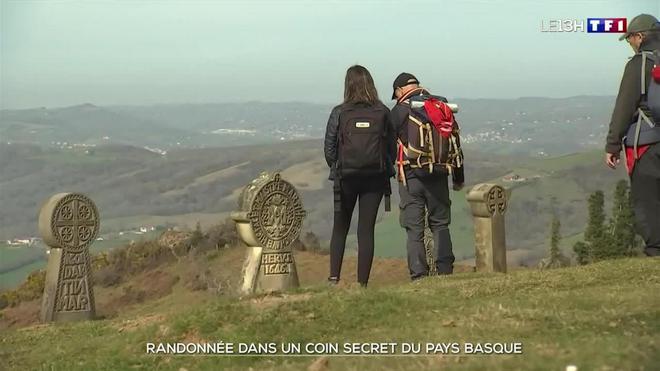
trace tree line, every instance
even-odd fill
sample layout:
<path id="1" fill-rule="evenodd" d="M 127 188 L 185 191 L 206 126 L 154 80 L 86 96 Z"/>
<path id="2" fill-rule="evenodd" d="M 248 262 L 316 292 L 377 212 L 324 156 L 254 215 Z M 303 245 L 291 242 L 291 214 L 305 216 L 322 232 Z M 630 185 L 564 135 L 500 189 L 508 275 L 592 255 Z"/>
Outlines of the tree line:
<path id="1" fill-rule="evenodd" d="M 613 196 L 613 205 L 609 221 L 604 209 L 604 195 L 603 191 L 597 191 L 590 195 L 588 202 L 588 222 L 584 234 L 584 241 L 577 242 L 573 247 L 578 264 L 587 264 L 596 261 L 620 257 L 633 256 L 638 254 L 639 240 L 635 232 L 634 213 L 630 197 L 630 192 L 627 180 L 622 180 L 617 183 Z"/>
<path id="2" fill-rule="evenodd" d="M 641 240 L 635 233 L 634 212 L 630 196 L 629 186 L 627 180 L 621 180 L 616 184 L 613 194 L 613 203 L 609 218 L 605 211 L 605 193 L 601 190 L 594 191 L 588 198 L 588 220 L 583 236 L 583 240 L 575 243 L 573 247 L 577 264 L 582 265 L 608 259 L 640 255 Z M 560 234 L 560 219 L 554 215 L 551 225 L 549 257 L 543 260 L 540 265 L 543 268 L 566 266 L 568 259 L 562 255 L 559 248 Z"/>

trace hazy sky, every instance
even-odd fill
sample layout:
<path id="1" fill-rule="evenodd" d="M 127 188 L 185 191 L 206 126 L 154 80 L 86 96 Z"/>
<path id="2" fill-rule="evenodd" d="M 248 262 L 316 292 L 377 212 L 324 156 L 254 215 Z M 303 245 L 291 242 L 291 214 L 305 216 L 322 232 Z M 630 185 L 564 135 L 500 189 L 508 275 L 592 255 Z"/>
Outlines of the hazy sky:
<path id="1" fill-rule="evenodd" d="M 302 101 L 334 103 L 342 99 L 344 71 L 352 64 L 362 64 L 372 72 L 382 99 L 389 103 L 392 79 L 401 71 L 411 72 L 436 93 L 451 97 L 478 98 L 534 96 L 562 97 L 582 94 L 615 95 L 623 68 L 632 51 L 626 43 L 617 41 L 619 34 L 541 33 L 541 20 L 572 18 L 584 20 L 588 17 L 632 17 L 642 12 L 660 15 L 660 0 L 482 1 L 252 1 L 136 1 L 59 1 L 1 0 L 1 99 L 3 108 L 50 107 L 92 102 L 99 105 L 214 102 L 255 100 L 274 101 Z"/>

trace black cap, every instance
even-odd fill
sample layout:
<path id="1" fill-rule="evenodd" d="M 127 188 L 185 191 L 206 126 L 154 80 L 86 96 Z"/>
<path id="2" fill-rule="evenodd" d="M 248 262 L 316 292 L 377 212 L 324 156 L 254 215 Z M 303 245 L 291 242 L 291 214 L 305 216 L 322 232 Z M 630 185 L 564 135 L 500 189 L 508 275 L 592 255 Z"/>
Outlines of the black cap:
<path id="1" fill-rule="evenodd" d="M 397 88 L 399 88 L 412 84 L 419 84 L 419 82 L 415 76 L 409 73 L 402 72 L 404 73 L 399 74 L 394 81 L 393 86 L 393 92 L 391 100 L 392 99 L 396 99 L 395 92 Z"/>

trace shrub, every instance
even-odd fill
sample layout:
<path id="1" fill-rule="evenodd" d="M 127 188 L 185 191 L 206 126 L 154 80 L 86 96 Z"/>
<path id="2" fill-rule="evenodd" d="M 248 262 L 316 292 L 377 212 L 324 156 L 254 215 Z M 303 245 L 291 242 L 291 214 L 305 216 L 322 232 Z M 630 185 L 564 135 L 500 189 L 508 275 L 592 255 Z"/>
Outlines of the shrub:
<path id="1" fill-rule="evenodd" d="M 239 240 L 235 225 L 233 221 L 229 217 L 223 222 L 213 226 L 207 231 L 206 238 L 208 243 L 208 247 L 217 249 L 225 247 L 234 246 L 238 244 Z"/>
<path id="2" fill-rule="evenodd" d="M 108 287 L 115 286 L 120 283 L 121 279 L 121 275 L 115 270 L 111 267 L 105 267 L 94 271 L 94 282 L 102 287 Z"/>
<path id="3" fill-rule="evenodd" d="M 302 237 L 301 241 L 305 246 L 306 249 L 312 251 L 317 251 L 321 250 L 320 240 L 316 234 L 310 231 L 306 233 Z"/>
<path id="4" fill-rule="evenodd" d="M 123 292 L 122 299 L 125 303 L 140 303 L 144 301 L 146 296 L 145 291 L 140 289 L 136 289 L 132 286 L 128 286 L 123 288 Z"/>
<path id="5" fill-rule="evenodd" d="M 25 282 L 15 289 L 7 291 L 0 295 L 0 304 L 5 304 L 4 306 L 0 305 L 0 309 L 9 306 L 15 306 L 24 301 L 28 301 L 40 298 L 43 293 L 45 285 L 45 270 L 38 270 L 29 274 Z"/>
<path id="6" fill-rule="evenodd" d="M 9 302 L 5 295 L 5 293 L 1 293 L 0 296 L 0 310 L 1 310 L 9 306 Z"/>

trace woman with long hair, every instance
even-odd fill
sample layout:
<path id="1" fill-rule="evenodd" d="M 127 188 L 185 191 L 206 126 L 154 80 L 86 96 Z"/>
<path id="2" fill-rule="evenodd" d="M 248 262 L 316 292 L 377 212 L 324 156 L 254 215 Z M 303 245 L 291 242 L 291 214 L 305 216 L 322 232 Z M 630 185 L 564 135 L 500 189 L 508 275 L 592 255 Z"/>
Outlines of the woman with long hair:
<path id="1" fill-rule="evenodd" d="M 324 147 L 325 158 L 330 170 L 329 179 L 333 181 L 334 201 L 334 221 L 330 247 L 330 274 L 328 280 L 331 285 L 339 282 L 346 240 L 355 204 L 359 201 L 358 229 L 357 233 L 358 245 L 358 266 L 357 279 L 361 286 L 366 287 L 369 277 L 374 254 L 374 229 L 379 206 L 383 196 L 387 195 L 389 202 L 390 186 L 390 177 L 394 175 L 393 164 L 396 150 L 395 137 L 391 124 L 388 108 L 379 100 L 372 76 L 367 69 L 359 65 L 353 65 L 346 71 L 343 102 L 332 110 L 327 124 Z"/>

